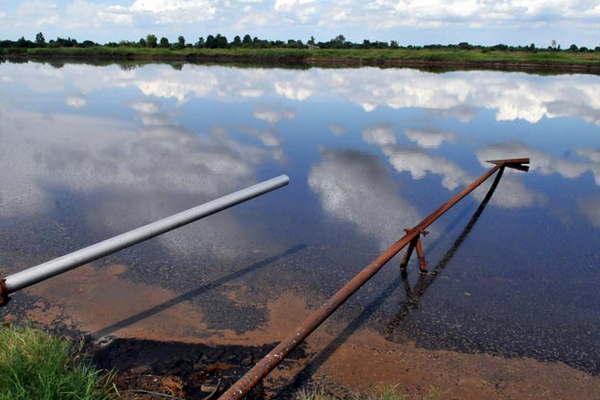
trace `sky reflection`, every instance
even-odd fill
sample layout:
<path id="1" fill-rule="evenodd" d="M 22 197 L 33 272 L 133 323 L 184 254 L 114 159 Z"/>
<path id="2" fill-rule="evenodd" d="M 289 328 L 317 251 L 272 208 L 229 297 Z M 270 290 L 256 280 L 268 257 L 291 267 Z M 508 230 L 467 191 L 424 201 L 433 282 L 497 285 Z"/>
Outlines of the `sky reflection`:
<path id="1" fill-rule="evenodd" d="M 137 68 L 67 64 L 60 68 L 34 63 L 0 65 L 0 142 L 0 225 L 7 233 L 0 238 L 0 255 L 28 264 L 30 243 L 37 243 L 36 258 L 46 258 L 63 253 L 67 243 L 72 249 L 132 228 L 281 173 L 292 176 L 291 186 L 153 241 L 153 251 L 139 252 L 139 263 L 148 266 L 141 275 L 174 287 L 188 287 L 198 274 L 214 274 L 302 244 L 307 249 L 284 264 L 276 277 L 246 278 L 252 293 L 260 293 L 263 285 L 278 286 L 274 292 L 301 287 L 313 301 L 343 283 L 353 271 L 487 168 L 486 159 L 531 156 L 530 173 L 507 171 L 478 224 L 445 271 L 453 280 L 436 282 L 439 291 L 428 290 L 433 308 L 424 299 L 421 312 L 412 313 L 406 324 L 428 333 L 428 320 L 451 314 L 457 342 L 477 343 L 477 331 L 469 327 L 499 326 L 494 342 L 508 355 L 516 344 L 502 336 L 504 327 L 531 341 L 523 348 L 536 349 L 540 342 L 589 349 L 588 343 L 547 327 L 550 319 L 539 317 L 551 313 L 570 327 L 586 326 L 600 318 L 600 297 L 595 289 L 600 282 L 596 248 L 600 240 L 600 77 L 581 75 L 538 76 L 528 74 L 478 71 L 434 73 L 405 69 L 320 69 L 296 70 L 187 65 L 149 65 Z M 447 218 L 439 220 L 425 245 L 433 261 L 488 189 L 489 181 Z M 52 240 L 44 227 L 56 224 L 70 241 Z M 574 291 L 589 300 L 584 306 L 568 303 Z M 223 295 L 208 300 L 233 309 L 235 305 Z M 455 295 L 469 291 L 479 302 L 467 303 Z M 374 289 L 356 302 L 366 303 L 378 293 Z M 549 346 L 534 354 L 553 354 Z M 556 273 L 569 270 L 573 277 Z"/>

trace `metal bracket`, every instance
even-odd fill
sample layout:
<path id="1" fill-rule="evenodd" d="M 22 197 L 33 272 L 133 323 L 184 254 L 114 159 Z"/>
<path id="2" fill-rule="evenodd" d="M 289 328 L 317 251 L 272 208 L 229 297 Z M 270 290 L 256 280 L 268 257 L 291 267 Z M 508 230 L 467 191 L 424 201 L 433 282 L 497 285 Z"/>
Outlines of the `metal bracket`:
<path id="1" fill-rule="evenodd" d="M 7 304 L 9 300 L 8 291 L 6 287 L 5 280 L 6 279 L 0 279 L 0 306 L 3 306 Z"/>
<path id="2" fill-rule="evenodd" d="M 420 273 L 425 275 L 428 271 L 427 270 L 427 263 L 425 258 L 425 254 L 421 238 L 419 237 L 417 241 L 416 246 L 417 256 L 419 261 L 419 265 Z"/>
<path id="3" fill-rule="evenodd" d="M 423 229 L 419 229 L 418 227 L 414 227 L 416 228 L 405 229 L 406 234 L 413 232 L 418 229 L 419 234 L 411 241 L 400 264 L 401 274 L 402 278 L 406 280 L 407 274 L 407 268 L 411 257 L 414 250 L 416 249 L 419 262 L 419 267 L 421 274 L 427 274 L 427 263 L 425 258 L 425 254 L 421 238 L 422 237 L 426 236 L 429 232 Z"/>
<path id="4" fill-rule="evenodd" d="M 514 159 L 492 160 L 487 160 L 487 162 L 491 163 L 498 166 L 510 168 L 518 170 L 525 172 L 529 171 L 529 165 L 525 165 L 530 163 L 530 158 L 516 158 Z"/>

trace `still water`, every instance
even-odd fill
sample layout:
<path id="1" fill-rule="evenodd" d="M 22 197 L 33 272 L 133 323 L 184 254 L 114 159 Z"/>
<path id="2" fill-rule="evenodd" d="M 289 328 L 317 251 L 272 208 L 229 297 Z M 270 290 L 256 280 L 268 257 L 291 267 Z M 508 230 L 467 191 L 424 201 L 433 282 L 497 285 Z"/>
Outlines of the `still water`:
<path id="1" fill-rule="evenodd" d="M 99 66 L 82 64 L 2 63 L 0 67 L 0 265 L 6 273 L 40 262 L 284 172 L 292 178 L 289 187 L 110 257 L 95 268 L 112 263 L 127 264 L 123 279 L 170 289 L 202 307 L 208 328 L 247 332 L 265 323 L 267 302 L 291 290 L 300 294 L 311 308 L 319 304 L 390 243 L 487 168 L 486 159 L 530 156 L 530 173 L 506 171 L 490 203 L 468 231 L 464 231 L 486 191 L 482 188 L 433 225 L 425 245 L 429 262 L 440 274 L 420 283 L 413 264 L 408 283 L 400 280 L 395 259 L 338 313 L 336 319 L 354 326 L 368 326 L 392 342 L 411 340 L 426 348 L 530 357 L 544 361 L 559 361 L 596 375 L 600 368 L 600 76 L 587 75 L 540 76 L 526 73 L 479 71 L 435 73 L 408 69 L 281 69 L 191 65 Z M 145 314 L 123 321 L 113 320 L 100 331 L 106 335 L 146 318 Z M 243 289 L 243 298 L 230 296 L 231 284 Z"/>

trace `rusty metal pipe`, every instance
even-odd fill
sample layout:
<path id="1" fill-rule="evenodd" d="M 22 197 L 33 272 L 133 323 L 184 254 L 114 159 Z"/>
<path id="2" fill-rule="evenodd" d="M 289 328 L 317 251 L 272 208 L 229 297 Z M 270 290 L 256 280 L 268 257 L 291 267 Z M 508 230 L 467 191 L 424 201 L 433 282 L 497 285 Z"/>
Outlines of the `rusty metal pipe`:
<path id="1" fill-rule="evenodd" d="M 417 255 L 419 263 L 419 268 L 421 273 L 427 273 L 427 263 L 426 261 L 424 249 L 421 238 L 417 239 L 416 247 Z"/>
<path id="2" fill-rule="evenodd" d="M 393 244 L 340 289 L 319 308 L 311 313 L 302 324 L 297 327 L 294 332 L 282 341 L 241 378 L 223 394 L 219 398 L 219 400 L 240 400 L 278 365 L 286 356 L 315 330 L 353 294 L 359 289 L 391 259 L 414 239 L 421 235 L 424 230 L 458 202 L 470 193 L 501 168 L 511 166 L 511 164 L 520 165 L 529 161 L 528 159 L 496 160 L 493 167 L 427 217 L 420 223 L 408 231 L 403 237 Z"/>

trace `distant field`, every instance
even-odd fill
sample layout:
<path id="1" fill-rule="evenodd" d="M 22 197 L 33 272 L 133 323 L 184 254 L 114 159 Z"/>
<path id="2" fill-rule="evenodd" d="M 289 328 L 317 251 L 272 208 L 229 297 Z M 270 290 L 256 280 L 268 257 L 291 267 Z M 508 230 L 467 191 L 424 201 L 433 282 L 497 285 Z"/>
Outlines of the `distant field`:
<path id="1" fill-rule="evenodd" d="M 231 48 L 223 49 L 189 48 L 181 49 L 97 46 L 84 48 L 10 48 L 0 49 L 0 54 L 10 57 L 23 57 L 39 59 L 54 58 L 74 58 L 124 60 L 146 60 L 219 61 L 299 64 L 310 65 L 376 65 L 389 66 L 417 64 L 421 65 L 476 66 L 523 68 L 549 67 L 559 69 L 581 71 L 600 69 L 600 52 L 552 51 L 541 50 L 535 51 L 506 51 L 486 49 L 384 49 L 301 49 L 279 48 Z"/>

